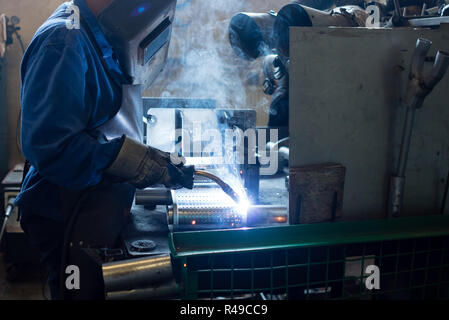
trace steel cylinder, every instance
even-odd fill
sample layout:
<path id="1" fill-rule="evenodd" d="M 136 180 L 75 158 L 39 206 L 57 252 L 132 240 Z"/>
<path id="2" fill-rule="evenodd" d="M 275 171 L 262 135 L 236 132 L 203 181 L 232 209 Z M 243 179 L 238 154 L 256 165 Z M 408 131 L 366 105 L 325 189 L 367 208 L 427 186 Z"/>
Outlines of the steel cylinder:
<path id="1" fill-rule="evenodd" d="M 278 224 L 284 224 L 288 222 L 288 211 L 286 206 L 276 205 L 253 205 L 248 208 L 247 215 L 247 226 L 256 226 Z"/>
<path id="2" fill-rule="evenodd" d="M 171 280 L 164 283 L 144 288 L 128 290 L 109 292 L 106 293 L 106 300 L 133 300 L 156 299 L 160 299 L 176 297 L 180 290 L 178 285 L 175 280 Z"/>
<path id="3" fill-rule="evenodd" d="M 262 55 L 266 55 L 273 46 L 273 29 L 276 19 L 276 15 L 274 12 L 266 13 L 250 13 L 242 12 L 233 16 L 230 22 L 229 29 L 229 40 L 233 49 L 238 56 L 245 59 L 250 60 L 256 59 Z"/>
<path id="4" fill-rule="evenodd" d="M 148 188 L 150 189 L 138 190 L 136 192 L 136 205 L 169 205 L 173 203 L 170 189 L 162 188 Z"/>
<path id="5" fill-rule="evenodd" d="M 102 268 L 105 287 L 105 292 L 116 292 L 132 290 L 139 288 L 151 288 L 171 280 L 173 277 L 172 267 L 170 255 L 162 255 L 164 256 L 146 257 L 138 259 L 120 261 L 103 264 Z"/>

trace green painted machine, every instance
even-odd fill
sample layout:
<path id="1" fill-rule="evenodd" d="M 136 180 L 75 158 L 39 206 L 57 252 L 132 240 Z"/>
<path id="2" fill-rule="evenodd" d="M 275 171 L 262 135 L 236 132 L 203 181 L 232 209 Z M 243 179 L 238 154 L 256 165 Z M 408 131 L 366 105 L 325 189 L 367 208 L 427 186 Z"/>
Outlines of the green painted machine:
<path id="1" fill-rule="evenodd" d="M 449 299 L 449 216 L 429 216 L 427 217 L 405 218 L 359 222 L 345 222 L 252 229 L 174 233 L 170 235 L 171 252 L 181 288 L 181 296 L 186 299 L 216 299 L 220 298 L 273 299 Z M 368 266 L 377 266 L 380 271 L 380 289 L 367 289 L 366 282 L 372 273 L 366 272 Z"/>
<path id="2" fill-rule="evenodd" d="M 153 239 L 159 252 L 133 254 L 126 259 L 102 264 L 107 299 L 144 299 L 148 298 L 215 299 L 282 300 L 286 299 L 313 300 L 335 299 L 388 300 L 417 299 L 449 299 L 449 215 L 432 216 L 349 222 L 341 222 L 254 228 L 176 232 L 148 230 L 143 233 Z"/>

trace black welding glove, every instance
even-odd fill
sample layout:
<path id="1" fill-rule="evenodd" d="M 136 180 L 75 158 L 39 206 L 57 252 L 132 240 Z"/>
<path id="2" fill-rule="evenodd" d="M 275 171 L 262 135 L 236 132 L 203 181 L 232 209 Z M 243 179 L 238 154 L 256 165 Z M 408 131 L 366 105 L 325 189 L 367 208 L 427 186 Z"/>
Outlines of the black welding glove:
<path id="1" fill-rule="evenodd" d="M 185 166 L 182 158 L 173 156 L 169 153 L 150 147 L 124 136 L 124 143 L 116 159 L 112 164 L 105 172 L 108 174 L 122 178 L 135 186 L 139 189 L 143 189 L 155 185 L 161 184 L 170 189 L 193 188 L 194 170 L 194 166 Z"/>

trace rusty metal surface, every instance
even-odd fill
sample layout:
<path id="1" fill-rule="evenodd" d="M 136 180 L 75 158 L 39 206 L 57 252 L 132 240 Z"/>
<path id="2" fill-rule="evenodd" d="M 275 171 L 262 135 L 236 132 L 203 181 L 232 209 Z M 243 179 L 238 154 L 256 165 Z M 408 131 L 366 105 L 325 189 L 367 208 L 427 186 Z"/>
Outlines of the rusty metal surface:
<path id="1" fill-rule="evenodd" d="M 324 164 L 290 168 L 290 197 L 289 202 L 290 220 L 290 224 L 325 222 L 326 221 L 334 221 L 342 217 L 343 196 L 344 192 L 344 185 L 346 170 L 342 165 L 336 164 Z"/>

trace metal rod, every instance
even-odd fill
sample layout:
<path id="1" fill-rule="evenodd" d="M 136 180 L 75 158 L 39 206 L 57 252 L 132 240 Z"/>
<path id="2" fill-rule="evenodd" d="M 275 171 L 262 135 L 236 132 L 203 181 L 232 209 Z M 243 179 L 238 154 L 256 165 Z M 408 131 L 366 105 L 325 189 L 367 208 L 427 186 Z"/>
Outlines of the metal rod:
<path id="1" fill-rule="evenodd" d="M 409 152 L 415 119 L 417 109 L 421 108 L 425 99 L 444 76 L 449 66 L 449 54 L 442 51 L 438 51 L 431 74 L 426 78 L 423 74 L 424 63 L 428 52 L 433 42 L 426 39 L 419 38 L 417 41 L 411 64 L 408 88 L 404 98 L 407 109 L 403 129 L 401 146 L 395 174 L 391 177 L 390 188 L 390 193 L 388 209 L 388 217 L 398 217 L 401 213 L 404 197 L 405 177 Z"/>
<path id="2" fill-rule="evenodd" d="M 400 7 L 399 0 L 394 0 L 394 2 L 395 12 L 398 17 L 401 17 L 402 15 L 400 9 Z"/>
<path id="3" fill-rule="evenodd" d="M 150 189 L 138 190 L 136 192 L 136 205 L 171 205 L 173 202 L 171 194 L 171 190 L 164 188 L 148 188 Z"/>
<path id="4" fill-rule="evenodd" d="M 449 171 L 447 176 L 445 189 L 443 199 L 441 211 L 442 216 L 445 212 L 445 210 L 447 202 L 448 195 L 449 189 Z"/>
<path id="5" fill-rule="evenodd" d="M 11 214 L 14 208 L 14 204 L 13 203 L 14 199 L 10 199 L 6 207 L 4 219 L 0 230 L 0 243 L 1 243 L 5 229 L 6 229 L 6 225 Z"/>
<path id="6" fill-rule="evenodd" d="M 169 254 L 165 255 L 152 257 L 146 257 L 138 259 L 118 261 L 102 264 L 102 270 L 106 292 L 118 292 L 138 289 L 141 288 L 150 288 L 170 280 L 173 278 L 173 273 L 172 269 L 171 258 Z"/>
<path id="7" fill-rule="evenodd" d="M 407 108 L 406 117 L 403 130 L 403 137 L 401 145 L 400 153 L 397 170 L 397 177 L 404 177 L 407 165 L 408 156 L 410 148 L 412 133 L 415 120 L 416 110 L 415 108 Z"/>

